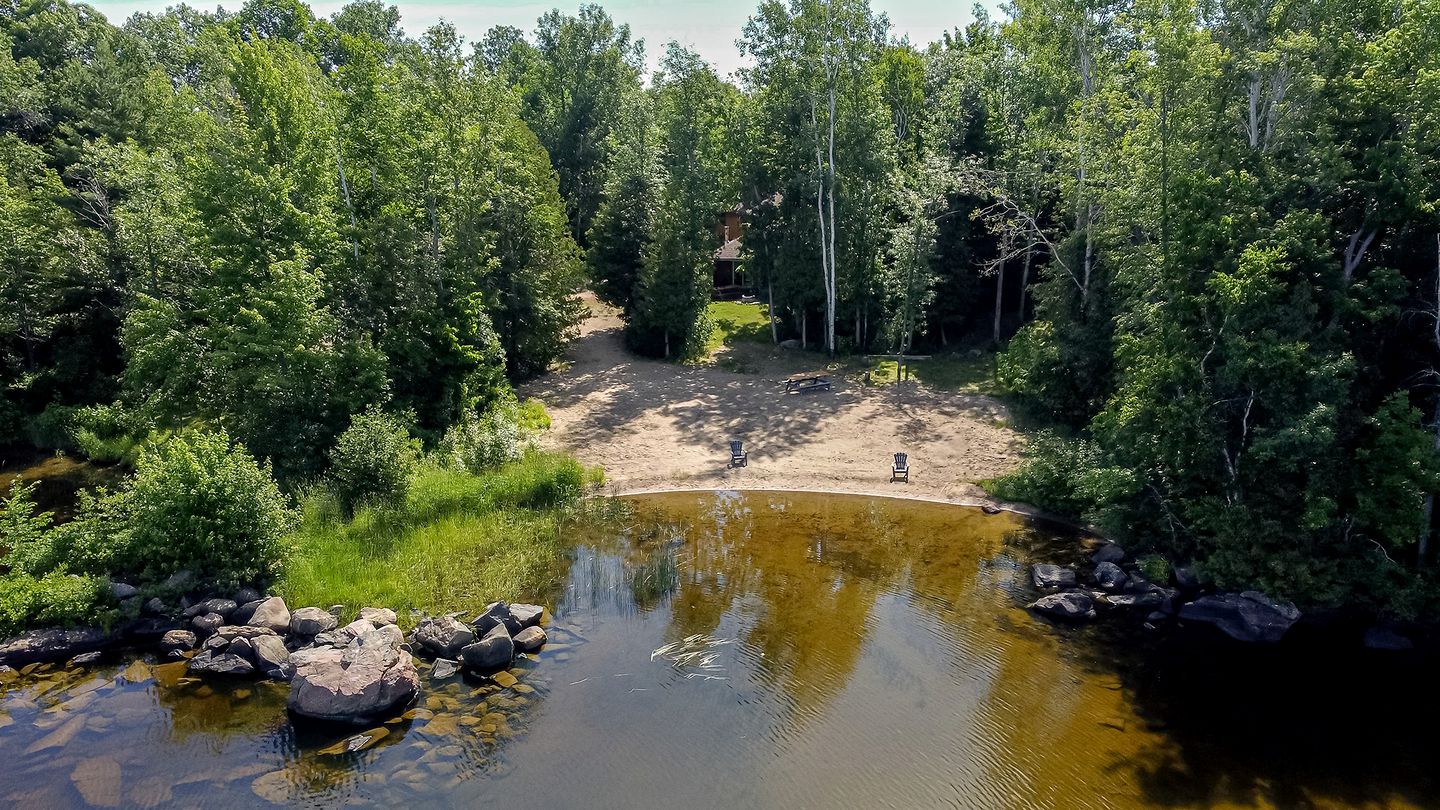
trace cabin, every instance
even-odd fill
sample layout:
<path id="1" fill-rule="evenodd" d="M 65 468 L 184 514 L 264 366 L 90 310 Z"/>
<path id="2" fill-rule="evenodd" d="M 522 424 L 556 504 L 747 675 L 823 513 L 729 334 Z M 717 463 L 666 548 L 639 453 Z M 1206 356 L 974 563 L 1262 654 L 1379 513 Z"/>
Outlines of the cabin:
<path id="1" fill-rule="evenodd" d="M 742 221 L 743 205 L 738 204 L 722 213 L 717 219 L 715 233 L 718 245 L 714 255 L 713 297 L 717 300 L 733 300 L 753 292 L 747 282 L 741 260 L 743 225 Z"/>

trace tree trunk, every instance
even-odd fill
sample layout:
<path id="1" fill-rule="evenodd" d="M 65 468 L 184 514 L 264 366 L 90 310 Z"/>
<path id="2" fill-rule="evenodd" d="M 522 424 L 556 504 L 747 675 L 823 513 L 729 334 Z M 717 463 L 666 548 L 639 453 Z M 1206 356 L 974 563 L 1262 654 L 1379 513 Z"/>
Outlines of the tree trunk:
<path id="1" fill-rule="evenodd" d="M 1003 289 L 1005 277 L 1005 261 L 1002 257 L 997 270 L 993 320 L 993 330 L 992 339 L 995 346 L 999 347 L 1001 340 L 1001 325 L 1002 317 Z M 1002 250 L 1008 250 L 1008 246 L 1002 246 Z"/>
<path id="2" fill-rule="evenodd" d="M 1023 325 L 1025 316 L 1025 303 L 1032 257 L 1033 246 L 1027 246 L 1022 267 L 1022 277 L 1020 285 L 1019 302 L 1017 308 L 1017 322 Z"/>
<path id="3" fill-rule="evenodd" d="M 359 261 L 358 238 L 357 240 L 358 226 L 357 221 L 343 163 L 342 152 L 338 141 L 336 147 L 336 157 L 340 183 L 344 202 L 347 209 L 352 230 L 351 235 L 352 251 L 355 259 Z"/>
<path id="4" fill-rule="evenodd" d="M 773 277 L 767 277 L 767 307 L 772 335 L 772 343 L 779 345 L 778 334 L 777 320 L 775 316 L 775 310 L 773 292 Z"/>

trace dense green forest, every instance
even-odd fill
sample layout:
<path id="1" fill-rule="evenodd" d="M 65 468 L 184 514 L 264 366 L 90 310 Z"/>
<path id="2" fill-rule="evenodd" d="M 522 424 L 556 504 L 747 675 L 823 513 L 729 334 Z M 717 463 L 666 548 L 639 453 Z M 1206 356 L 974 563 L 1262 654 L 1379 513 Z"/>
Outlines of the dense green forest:
<path id="1" fill-rule="evenodd" d="M 833 355 L 996 346 L 996 377 L 1038 431 L 1023 469 L 989 485 L 994 493 L 1083 517 L 1130 544 L 1194 564 L 1222 587 L 1259 587 L 1311 604 L 1348 604 L 1404 616 L 1440 617 L 1440 589 L 1430 568 L 1440 424 L 1440 4 L 1432 0 L 1021 0 L 923 47 L 897 38 L 866 0 L 765 0 L 736 37 L 749 67 L 723 79 L 699 55 L 672 44 L 647 77 L 644 44 L 598 6 L 545 14 L 530 33 L 503 26 L 468 44 L 448 24 L 408 37 L 393 6 L 362 0 L 323 20 L 295 0 L 252 0 L 233 12 L 176 7 L 113 25 L 87 6 L 55 0 L 0 1 L 0 443 L 127 460 L 141 441 L 200 426 L 218 429 L 269 465 L 285 490 L 324 473 L 351 418 L 379 404 L 431 449 L 453 443 L 510 400 L 509 383 L 541 372 L 560 355 L 583 310 L 573 294 L 586 284 L 624 311 L 629 346 L 646 355 L 687 360 L 705 346 L 719 212 L 744 210 L 744 271 L 771 314 L 772 334 Z"/>

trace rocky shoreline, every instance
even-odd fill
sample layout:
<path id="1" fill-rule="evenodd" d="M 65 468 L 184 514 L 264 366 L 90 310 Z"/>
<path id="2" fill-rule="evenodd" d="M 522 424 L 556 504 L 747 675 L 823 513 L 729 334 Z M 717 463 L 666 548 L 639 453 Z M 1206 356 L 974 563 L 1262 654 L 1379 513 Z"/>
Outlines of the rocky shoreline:
<path id="1" fill-rule="evenodd" d="M 431 660 L 431 677 L 440 680 L 460 672 L 501 681 L 518 655 L 536 652 L 549 640 L 542 624 L 546 610 L 540 605 L 492 603 L 467 623 L 456 613 L 439 616 L 418 616 L 414 631 L 406 636 L 397 624 L 397 613 L 384 607 L 362 607 L 353 621 L 340 625 L 344 606 L 289 608 L 282 598 L 242 589 L 231 598 L 184 599 L 176 616 L 166 616 L 164 603 L 145 605 L 149 616 L 108 632 L 99 628 L 54 628 L 31 631 L 0 643 L 0 673 L 58 661 L 82 665 L 96 663 L 111 650 L 153 648 L 162 659 L 185 661 L 188 678 L 262 678 L 290 682 L 288 709 L 294 717 L 363 725 L 414 705 L 423 690 L 415 659 Z"/>
<path id="2" fill-rule="evenodd" d="M 1152 582 L 1143 575 L 1140 564 L 1115 542 L 1102 541 L 1094 545 L 1086 563 L 1071 565 L 1036 563 L 1029 567 L 1029 582 L 1040 595 L 1025 607 L 1040 615 L 1063 623 L 1082 623 L 1106 617 L 1138 617 L 1145 628 L 1206 626 L 1236 641 L 1251 643 L 1279 643 L 1302 618 L 1302 612 L 1292 603 L 1255 591 L 1231 592 L 1216 590 L 1203 583 L 1192 568 L 1164 566 L 1168 574 L 1164 583 Z M 1414 640 L 1400 628 L 1375 622 L 1362 631 L 1361 642 L 1370 649 L 1398 651 L 1413 649 Z"/>

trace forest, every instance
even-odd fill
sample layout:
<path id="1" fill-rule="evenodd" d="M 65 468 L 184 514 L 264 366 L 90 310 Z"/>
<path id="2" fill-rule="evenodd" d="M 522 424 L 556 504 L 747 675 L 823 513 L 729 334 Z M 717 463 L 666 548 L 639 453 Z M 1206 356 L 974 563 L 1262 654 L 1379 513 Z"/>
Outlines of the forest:
<path id="1" fill-rule="evenodd" d="M 586 286 L 623 311 L 631 350 L 683 363 L 708 340 L 716 225 L 722 211 L 743 210 L 745 278 L 769 307 L 771 335 L 832 356 L 993 348 L 995 378 L 1033 429 L 1025 466 L 986 485 L 994 495 L 1082 518 L 1132 546 L 1193 563 L 1224 588 L 1259 588 L 1311 605 L 1346 605 L 1407 618 L 1440 618 L 1440 588 L 1431 565 L 1440 452 L 1440 4 L 1430 0 L 1015 0 L 997 20 L 981 9 L 937 43 L 908 43 L 864 0 L 764 0 L 736 36 L 748 67 L 722 78 L 699 54 L 669 42 L 654 72 L 645 70 L 646 45 L 598 5 L 544 14 L 531 32 L 500 26 L 470 44 L 448 23 L 408 36 L 393 5 L 357 0 L 326 20 L 296 0 L 251 0 L 233 12 L 176 7 L 113 25 L 88 6 L 57 0 L 3 0 L 0 20 L 0 443 L 121 462 L 181 431 L 217 429 L 264 463 L 286 493 L 328 472 L 338 440 L 358 414 L 402 424 L 427 449 L 454 444 L 496 408 L 514 407 L 511 386 L 559 360 L 584 311 L 575 294 Z"/>

